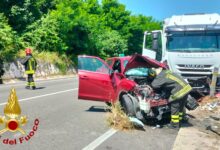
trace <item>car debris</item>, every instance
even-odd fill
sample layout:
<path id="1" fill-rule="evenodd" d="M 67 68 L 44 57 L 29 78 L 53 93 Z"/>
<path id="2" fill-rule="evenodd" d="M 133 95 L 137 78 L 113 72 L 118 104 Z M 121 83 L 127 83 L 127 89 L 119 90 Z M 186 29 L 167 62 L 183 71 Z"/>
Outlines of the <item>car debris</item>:
<path id="1" fill-rule="evenodd" d="M 144 128 L 144 126 L 143 122 L 138 119 L 134 117 L 129 117 L 129 119 L 132 123 L 134 126 L 134 127 L 139 128 Z"/>

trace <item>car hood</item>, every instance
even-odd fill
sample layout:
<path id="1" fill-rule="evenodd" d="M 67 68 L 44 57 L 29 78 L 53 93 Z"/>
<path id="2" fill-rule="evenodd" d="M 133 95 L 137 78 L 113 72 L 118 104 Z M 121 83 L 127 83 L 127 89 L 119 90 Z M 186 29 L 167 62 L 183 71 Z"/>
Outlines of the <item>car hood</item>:
<path id="1" fill-rule="evenodd" d="M 136 55 L 133 55 L 127 64 L 124 70 L 124 73 L 130 69 L 139 67 L 150 68 L 157 68 L 161 67 L 165 69 L 167 68 L 165 64 L 161 63 L 156 60 L 150 58 L 146 56 L 143 56 L 139 54 L 134 54 Z"/>

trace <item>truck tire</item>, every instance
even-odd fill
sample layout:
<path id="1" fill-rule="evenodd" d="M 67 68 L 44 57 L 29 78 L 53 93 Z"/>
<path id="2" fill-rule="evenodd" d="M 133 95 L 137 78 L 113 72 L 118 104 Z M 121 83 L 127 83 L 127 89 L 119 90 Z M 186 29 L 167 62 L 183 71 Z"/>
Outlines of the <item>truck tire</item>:
<path id="1" fill-rule="evenodd" d="M 130 97 L 126 94 L 124 94 L 121 98 L 120 102 L 123 110 L 128 116 L 136 116 L 136 114 L 134 106 L 132 101 Z"/>

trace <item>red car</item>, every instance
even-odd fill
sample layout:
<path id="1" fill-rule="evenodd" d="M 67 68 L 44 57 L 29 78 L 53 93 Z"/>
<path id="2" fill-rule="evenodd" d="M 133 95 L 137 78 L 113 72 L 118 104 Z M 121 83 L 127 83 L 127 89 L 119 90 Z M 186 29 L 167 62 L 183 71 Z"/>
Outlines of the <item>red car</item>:
<path id="1" fill-rule="evenodd" d="M 147 82 L 147 69 L 154 67 L 155 68 L 161 67 L 166 69 L 166 65 L 163 64 L 155 60 L 136 54 L 131 57 L 113 58 L 107 60 L 107 64 L 104 60 L 94 56 L 78 56 L 78 65 L 79 87 L 79 91 L 78 95 L 79 99 L 93 100 L 107 102 L 114 102 L 119 100 L 126 113 L 132 115 L 137 115 L 138 110 L 143 110 L 140 106 L 140 101 L 144 99 L 145 102 L 155 108 L 162 110 L 167 104 L 166 100 L 160 98 L 156 100 L 148 95 L 148 99 L 142 96 L 142 99 L 140 99 L 140 91 L 146 90 Z M 149 112 L 149 110 L 144 110 L 144 112 Z M 116 65 L 114 65 L 118 62 L 116 61 L 121 61 Z M 115 61 L 109 61 L 113 59 Z M 147 115 L 152 115 L 151 113 Z M 157 114 L 157 112 L 154 113 Z"/>
<path id="2" fill-rule="evenodd" d="M 116 57 L 108 58 L 106 61 L 109 66 L 115 71 L 118 71 L 119 73 L 123 73 L 126 66 L 131 57 L 132 56 L 127 56 L 123 57 Z"/>

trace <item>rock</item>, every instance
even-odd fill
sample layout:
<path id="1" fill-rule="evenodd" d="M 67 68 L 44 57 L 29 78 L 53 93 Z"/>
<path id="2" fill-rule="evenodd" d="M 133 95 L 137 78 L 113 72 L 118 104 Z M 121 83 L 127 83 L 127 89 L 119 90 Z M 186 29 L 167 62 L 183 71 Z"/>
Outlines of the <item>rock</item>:
<path id="1" fill-rule="evenodd" d="M 208 125 L 207 130 L 209 130 L 215 133 L 220 136 L 220 125 L 211 125 L 213 126 L 209 126 Z"/>
<path id="2" fill-rule="evenodd" d="M 220 121 L 220 115 L 212 115 L 209 117 L 217 121 Z"/>

